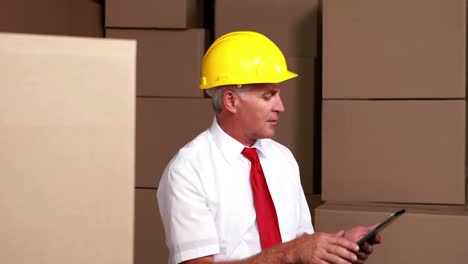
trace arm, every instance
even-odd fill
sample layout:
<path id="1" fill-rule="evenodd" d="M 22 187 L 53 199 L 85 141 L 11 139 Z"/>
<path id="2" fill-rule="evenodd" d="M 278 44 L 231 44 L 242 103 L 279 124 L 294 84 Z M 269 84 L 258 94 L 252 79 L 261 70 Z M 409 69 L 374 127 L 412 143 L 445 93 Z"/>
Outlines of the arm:
<path id="1" fill-rule="evenodd" d="M 304 235 L 291 241 L 277 245 L 254 256 L 243 260 L 228 262 L 215 262 L 218 264 L 228 263 L 231 264 L 282 264 L 305 263 L 315 264 L 324 263 L 334 263 L 338 264 L 345 263 L 351 263 L 357 260 L 356 254 L 358 251 L 358 246 L 354 243 L 343 237 L 344 232 L 342 231 L 335 234 L 321 233 L 315 233 L 311 235 Z M 214 256 L 208 256 L 183 262 L 185 264 L 209 264 L 214 263 Z"/>
<path id="2" fill-rule="evenodd" d="M 179 263 L 188 259 L 194 259 L 202 256 L 211 255 L 219 253 L 218 236 L 214 219 L 207 205 L 206 199 L 202 192 L 201 182 L 197 180 L 197 172 L 190 166 L 181 166 L 179 165 L 166 169 L 158 187 L 157 194 L 157 199 L 160 213 L 164 229 L 166 245 L 168 247 L 170 255 L 170 263 Z"/>

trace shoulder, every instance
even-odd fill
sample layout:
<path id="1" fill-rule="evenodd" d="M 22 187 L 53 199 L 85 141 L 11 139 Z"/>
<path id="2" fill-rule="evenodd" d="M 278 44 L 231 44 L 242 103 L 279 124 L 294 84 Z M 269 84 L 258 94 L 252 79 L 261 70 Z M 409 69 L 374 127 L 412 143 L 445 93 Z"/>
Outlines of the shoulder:
<path id="1" fill-rule="evenodd" d="M 169 162 L 163 172 L 160 182 L 160 184 L 181 184 L 184 182 L 188 184 L 194 184 L 199 181 L 204 171 L 205 171 L 210 167 L 209 158 L 212 154 L 214 146 L 213 138 L 209 130 L 207 129 L 178 150 Z"/>
<path id="2" fill-rule="evenodd" d="M 211 143 L 209 130 L 206 130 L 200 134 L 181 148 L 177 152 L 173 157 L 169 163 L 166 169 L 176 169 L 182 167 L 192 166 L 196 167 L 198 162 L 199 163 L 204 160 L 202 158 L 207 151 L 207 148 Z"/>

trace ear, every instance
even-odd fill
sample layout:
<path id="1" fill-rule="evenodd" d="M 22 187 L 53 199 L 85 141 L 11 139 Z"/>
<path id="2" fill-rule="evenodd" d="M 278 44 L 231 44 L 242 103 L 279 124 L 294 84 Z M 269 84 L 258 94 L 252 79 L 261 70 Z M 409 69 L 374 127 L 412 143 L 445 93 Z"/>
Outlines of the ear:
<path id="1" fill-rule="evenodd" d="M 230 90 L 226 90 L 223 95 L 223 103 L 224 107 L 228 112 L 235 113 L 237 110 L 237 102 L 239 99 L 237 95 L 234 91 Z"/>

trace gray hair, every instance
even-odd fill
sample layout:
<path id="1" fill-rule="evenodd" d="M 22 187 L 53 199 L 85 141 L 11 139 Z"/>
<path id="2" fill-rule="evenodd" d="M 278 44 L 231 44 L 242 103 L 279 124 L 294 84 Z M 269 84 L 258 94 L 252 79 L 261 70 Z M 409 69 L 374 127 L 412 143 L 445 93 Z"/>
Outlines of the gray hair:
<path id="1" fill-rule="evenodd" d="M 246 92 L 250 90 L 251 86 L 247 85 L 243 85 L 240 89 L 235 85 L 231 85 L 227 86 L 222 86 L 204 90 L 212 99 L 212 104 L 213 108 L 216 113 L 220 113 L 222 111 L 223 105 L 223 96 L 225 92 L 225 91 L 230 90 L 237 94 L 241 99 L 245 99 L 246 95 Z"/>

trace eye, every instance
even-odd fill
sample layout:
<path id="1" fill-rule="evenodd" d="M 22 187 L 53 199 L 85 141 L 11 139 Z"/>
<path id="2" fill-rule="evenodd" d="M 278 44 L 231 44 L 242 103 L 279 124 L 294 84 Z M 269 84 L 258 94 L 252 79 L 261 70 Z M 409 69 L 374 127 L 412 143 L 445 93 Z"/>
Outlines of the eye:
<path id="1" fill-rule="evenodd" d="M 275 94 L 275 92 L 271 92 L 267 93 L 263 95 L 263 99 L 266 101 L 270 100 Z"/>

